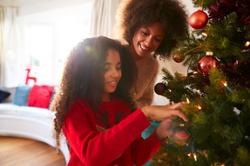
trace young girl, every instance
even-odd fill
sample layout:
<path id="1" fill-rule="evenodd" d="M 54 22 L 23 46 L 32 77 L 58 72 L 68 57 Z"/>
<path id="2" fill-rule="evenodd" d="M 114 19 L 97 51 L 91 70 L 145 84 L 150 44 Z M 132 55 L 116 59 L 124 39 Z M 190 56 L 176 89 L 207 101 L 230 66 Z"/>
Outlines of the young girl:
<path id="1" fill-rule="evenodd" d="M 135 67 L 133 60 L 130 55 L 126 50 L 119 42 L 103 37 L 86 39 L 74 48 L 69 57 L 65 67 L 60 88 L 55 97 L 51 106 L 52 110 L 56 111 L 55 126 L 57 137 L 57 143 L 59 143 L 59 136 L 62 130 L 66 137 L 70 148 L 70 155 L 69 166 L 91 166 L 122 165 L 127 166 L 138 165 L 142 165 L 159 149 L 160 139 L 166 137 L 169 133 L 168 125 L 163 123 L 164 127 L 159 128 L 149 139 L 145 140 L 141 139 L 141 132 L 150 124 L 149 120 L 165 121 L 173 116 L 177 116 L 186 121 L 186 117 L 179 111 L 183 105 L 177 104 L 169 106 L 146 106 L 141 108 L 133 109 L 133 103 L 129 93 L 133 84 Z"/>
<path id="2" fill-rule="evenodd" d="M 155 55 L 161 55 L 162 58 L 167 57 L 171 52 L 175 46 L 176 48 L 177 40 L 183 37 L 187 34 L 187 16 L 182 5 L 176 0 L 123 0 L 118 11 L 117 18 L 119 34 L 122 40 L 126 42 L 135 60 L 138 72 L 138 78 L 133 86 L 134 96 L 137 106 L 142 106 L 152 104 L 153 96 L 153 90 L 159 66 Z"/>

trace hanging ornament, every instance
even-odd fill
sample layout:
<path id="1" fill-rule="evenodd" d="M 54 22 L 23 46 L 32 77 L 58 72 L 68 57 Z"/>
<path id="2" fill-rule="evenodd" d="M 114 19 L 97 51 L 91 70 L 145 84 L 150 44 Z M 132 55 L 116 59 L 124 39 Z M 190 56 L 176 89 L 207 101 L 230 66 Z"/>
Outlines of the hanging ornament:
<path id="1" fill-rule="evenodd" d="M 173 55 L 172 53 L 172 58 L 176 63 L 180 63 L 184 60 L 184 56 L 180 54 L 174 53 Z"/>
<path id="2" fill-rule="evenodd" d="M 190 26 L 195 29 L 200 29 L 204 28 L 208 21 L 208 15 L 202 10 L 198 10 L 195 12 L 190 16 L 188 21 Z"/>
<path id="3" fill-rule="evenodd" d="M 163 83 L 158 83 L 154 86 L 154 90 L 156 94 L 160 95 L 164 95 L 164 93 L 167 89 L 167 86 Z"/>
<path id="4" fill-rule="evenodd" d="M 199 60 L 198 65 L 198 71 L 204 75 L 208 75 L 210 70 L 213 68 L 218 68 L 219 64 L 219 62 L 214 56 L 210 55 L 207 55 L 203 57 Z"/>
<path id="5" fill-rule="evenodd" d="M 188 134 L 184 131 L 175 131 L 177 132 L 173 133 L 173 135 L 168 137 L 170 140 L 171 138 L 171 141 L 177 144 L 182 146 L 186 144 L 188 139 L 189 139 L 190 135 Z"/>

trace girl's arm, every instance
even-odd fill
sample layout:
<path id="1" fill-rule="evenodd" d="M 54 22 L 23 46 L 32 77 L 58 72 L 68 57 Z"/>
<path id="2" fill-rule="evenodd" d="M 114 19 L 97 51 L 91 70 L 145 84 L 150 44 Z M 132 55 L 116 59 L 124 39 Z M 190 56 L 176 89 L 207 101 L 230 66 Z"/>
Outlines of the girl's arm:
<path id="1" fill-rule="evenodd" d="M 143 112 L 139 109 L 129 115 L 119 123 L 111 128 L 106 130 L 103 132 L 98 132 L 95 125 L 94 125 L 90 115 L 92 112 L 83 103 L 78 103 L 73 106 L 70 111 L 66 117 L 64 124 L 63 130 L 66 137 L 71 147 L 81 161 L 87 165 L 95 166 L 98 165 L 106 165 L 110 163 L 120 157 L 127 148 L 139 137 L 141 133 L 149 124 L 149 122 Z"/>
<path id="2" fill-rule="evenodd" d="M 136 165 L 142 165 L 146 163 L 149 159 L 151 159 L 154 154 L 159 150 L 160 146 L 160 141 L 157 136 L 155 132 L 150 136 L 150 137 L 146 139 L 142 139 L 141 137 L 136 140 L 133 144 L 132 150 L 132 154 L 133 160 Z"/>

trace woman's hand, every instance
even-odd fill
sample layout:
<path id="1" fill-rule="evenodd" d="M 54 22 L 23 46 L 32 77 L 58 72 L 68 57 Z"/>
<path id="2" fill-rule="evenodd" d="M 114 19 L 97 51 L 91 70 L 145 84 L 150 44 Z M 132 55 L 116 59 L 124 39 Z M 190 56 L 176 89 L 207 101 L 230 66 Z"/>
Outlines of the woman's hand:
<path id="1" fill-rule="evenodd" d="M 163 120 L 156 129 L 156 133 L 159 139 L 161 140 L 167 138 L 169 136 L 173 135 L 173 133 L 171 129 L 172 119 L 170 118 L 166 118 L 168 119 Z"/>
<path id="2" fill-rule="evenodd" d="M 185 144 L 189 137 L 189 133 L 188 135 L 185 131 L 173 131 L 172 126 L 172 119 L 170 118 L 166 118 L 168 119 L 163 120 L 160 124 L 156 129 L 156 133 L 158 137 L 160 140 L 164 139 L 168 137 L 171 137 L 171 139 L 175 140 L 176 143 L 182 145 L 180 144 Z"/>
<path id="3" fill-rule="evenodd" d="M 162 120 L 176 116 L 177 116 L 185 121 L 187 121 L 187 119 L 185 115 L 180 111 L 185 104 L 184 102 L 179 102 L 181 103 L 178 103 L 170 105 L 157 106 L 155 105 L 149 106 L 145 106 L 141 108 L 142 112 L 146 115 L 145 116 L 151 120 L 162 121 Z"/>

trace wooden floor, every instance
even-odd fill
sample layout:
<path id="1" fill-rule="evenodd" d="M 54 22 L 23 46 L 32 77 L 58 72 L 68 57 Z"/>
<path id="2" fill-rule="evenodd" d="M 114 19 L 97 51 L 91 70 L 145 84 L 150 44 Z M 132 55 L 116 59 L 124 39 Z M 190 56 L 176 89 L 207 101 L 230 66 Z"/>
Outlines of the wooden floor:
<path id="1" fill-rule="evenodd" d="M 65 166 L 65 162 L 62 154 L 57 154 L 55 149 L 44 143 L 29 139 L 24 138 L 6 137 L 0 136 L 0 166 Z"/>

